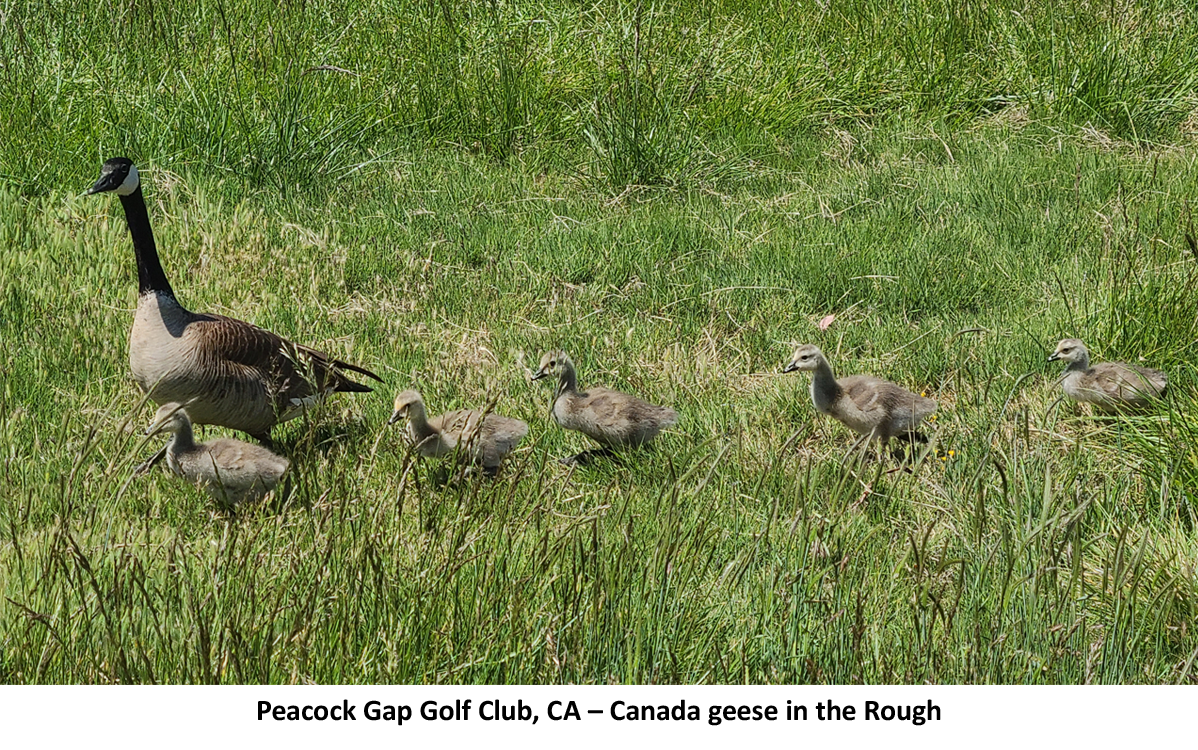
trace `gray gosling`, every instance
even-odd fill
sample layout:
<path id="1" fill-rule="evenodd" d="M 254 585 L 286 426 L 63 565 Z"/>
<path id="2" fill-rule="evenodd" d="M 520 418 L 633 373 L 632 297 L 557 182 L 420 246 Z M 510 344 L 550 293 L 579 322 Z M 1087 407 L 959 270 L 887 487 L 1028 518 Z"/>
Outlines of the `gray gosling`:
<path id="1" fill-rule="evenodd" d="M 916 430 L 919 424 L 937 409 L 936 401 L 916 394 L 894 383 L 869 375 L 854 375 L 836 379 L 830 366 L 821 350 L 813 345 L 803 345 L 798 348 L 782 372 L 807 371 L 813 373 L 810 391 L 813 403 L 818 412 L 834 418 L 862 436 L 859 440 L 878 439 L 885 448 L 892 437 L 911 442 L 927 443 L 927 438 Z"/>
<path id="2" fill-rule="evenodd" d="M 442 457 L 457 454 L 461 462 L 479 466 L 489 475 L 495 475 L 504 459 L 528 433 L 528 425 L 523 421 L 476 409 L 454 410 L 429 418 L 421 394 L 414 390 L 406 390 L 396 396 L 393 413 L 388 421 L 390 425 L 406 418 L 408 434 L 420 455 L 428 457 Z"/>
<path id="3" fill-rule="evenodd" d="M 1060 382 L 1067 397 L 1075 402 L 1089 402 L 1104 412 L 1113 412 L 1122 407 L 1143 407 L 1149 404 L 1151 399 L 1163 396 L 1167 388 L 1167 377 L 1162 371 L 1119 362 L 1106 362 L 1090 365 L 1089 352 L 1081 340 L 1069 338 L 1059 342 L 1049 361 L 1063 361 L 1069 363 Z"/>
<path id="4" fill-rule="evenodd" d="M 172 472 L 206 489 L 215 500 L 228 506 L 258 499 L 276 487 L 288 469 L 291 462 L 263 447 L 229 438 L 220 438 L 204 443 L 195 443 L 191 421 L 186 410 L 179 403 L 167 403 L 160 407 L 146 433 L 151 435 L 164 431 L 174 433 L 166 449 L 166 462 Z"/>
<path id="5" fill-rule="evenodd" d="M 272 427 L 279 422 L 295 418 L 334 392 L 370 392 L 371 388 L 349 379 L 345 372 L 352 371 L 382 382 L 374 373 L 297 344 L 244 321 L 215 314 L 197 314 L 180 305 L 160 263 L 137 170 L 128 158 L 115 158 L 104 162 L 99 179 L 85 194 L 115 191 L 122 203 L 135 254 L 139 280 L 139 298 L 129 340 L 129 360 L 133 378 L 156 404 L 186 403 L 192 421 L 197 424 L 215 424 L 244 432 L 268 444 Z"/>
<path id="6" fill-rule="evenodd" d="M 579 391 L 575 366 L 563 351 L 553 351 L 543 355 L 538 369 L 531 379 L 536 381 L 556 373 L 559 379 L 551 412 L 557 424 L 565 429 L 580 432 L 604 446 L 603 449 L 586 451 L 560 460 L 566 464 L 584 464 L 594 457 L 612 455 L 612 449 L 642 446 L 657 437 L 661 431 L 676 424 L 679 416 L 673 409 L 652 404 L 631 395 L 599 386 L 594 386 L 584 391 Z"/>

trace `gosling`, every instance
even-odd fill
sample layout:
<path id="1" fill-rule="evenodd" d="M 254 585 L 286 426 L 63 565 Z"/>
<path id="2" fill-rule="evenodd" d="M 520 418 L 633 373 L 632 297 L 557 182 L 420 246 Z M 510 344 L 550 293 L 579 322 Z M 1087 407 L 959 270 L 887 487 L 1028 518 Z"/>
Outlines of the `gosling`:
<path id="1" fill-rule="evenodd" d="M 160 406 L 146 434 L 151 435 L 164 431 L 174 433 L 166 449 L 166 458 L 169 469 L 174 473 L 206 489 L 216 501 L 230 507 L 260 498 L 276 487 L 289 468 L 288 460 L 263 447 L 228 438 L 219 438 L 206 443 L 195 443 L 191 419 L 180 403 L 171 402 Z"/>
<path id="2" fill-rule="evenodd" d="M 1081 340 L 1069 338 L 1059 342 L 1049 361 L 1063 361 L 1069 363 L 1060 382 L 1067 397 L 1075 402 L 1090 402 L 1100 410 L 1110 413 L 1124 407 L 1141 408 L 1148 405 L 1152 399 L 1163 396 L 1167 388 L 1167 377 L 1162 371 L 1119 362 L 1104 362 L 1090 366 L 1089 352 Z"/>
<path id="3" fill-rule="evenodd" d="M 557 373 L 559 380 L 551 412 L 557 424 L 565 429 L 580 432 L 602 445 L 603 449 L 586 451 L 560 460 L 566 464 L 587 464 L 592 457 L 611 456 L 613 449 L 642 446 L 656 438 L 661 431 L 676 424 L 679 416 L 673 409 L 652 404 L 628 394 L 598 386 L 579 392 L 575 365 L 563 351 L 553 351 L 543 355 L 538 369 L 531 379 L 535 381 Z"/>
<path id="4" fill-rule="evenodd" d="M 480 466 L 487 475 L 495 476 L 503 460 L 528 433 L 528 425 L 523 421 L 476 409 L 450 411 L 431 418 L 427 417 L 425 402 L 420 393 L 414 390 L 406 390 L 396 396 L 393 413 L 387 424 L 392 424 L 406 418 L 408 433 L 420 455 L 428 457 L 441 457 L 457 454 L 461 462 Z"/>
<path id="5" fill-rule="evenodd" d="M 894 383 L 869 375 L 854 375 L 836 379 L 830 366 L 821 350 L 812 344 L 798 347 L 782 372 L 807 371 L 813 373 L 810 391 L 813 403 L 818 412 L 834 418 L 862 436 L 859 440 L 878 439 L 883 447 L 887 447 L 891 438 L 897 438 L 904 441 L 926 443 L 928 438 L 917 431 L 919 424 L 937 409 L 937 401 L 916 394 Z"/>

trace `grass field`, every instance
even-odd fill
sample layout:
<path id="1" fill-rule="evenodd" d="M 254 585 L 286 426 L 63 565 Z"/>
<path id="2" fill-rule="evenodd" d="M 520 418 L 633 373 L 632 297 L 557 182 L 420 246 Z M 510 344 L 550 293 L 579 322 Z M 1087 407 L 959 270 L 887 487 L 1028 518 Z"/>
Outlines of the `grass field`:
<path id="1" fill-rule="evenodd" d="M 1198 20 L 1185 3 L 993 2 L 977 8 L 937 0 L 891 3 L 476 3 L 376 0 L 331 5 L 232 0 L 194 4 L 0 0 L 0 404 L 0 682 L 805 682 L 1198 683 L 1198 266 L 1191 203 L 1198 190 Z M 126 341 L 136 299 L 136 270 L 120 204 L 110 196 L 79 197 L 114 154 L 138 161 L 165 269 L 185 306 L 239 317 L 378 371 L 388 383 L 374 394 L 337 396 L 320 414 L 276 429 L 280 449 L 294 461 L 294 501 L 228 517 L 200 492 L 161 471 L 132 479 L 131 468 L 157 446 L 140 436 L 151 415 L 128 376 Z M 812 411 L 806 374 L 778 375 L 795 343 L 819 343 L 840 375 L 870 371 L 939 399 L 932 442 L 910 473 L 888 460 L 845 460 L 853 435 Z M 655 448 L 579 471 L 555 460 L 589 445 L 548 418 L 552 387 L 527 381 L 544 349 L 570 351 L 583 382 L 622 388 L 677 408 L 683 419 Z M 499 478 L 438 485 L 436 462 L 413 462 L 399 429 L 384 426 L 397 390 L 420 387 L 433 412 L 488 403 L 531 424 L 531 433 Z M 1062 402 L 1048 354 L 1064 336 L 1082 337 L 1099 359 L 1141 360 L 1170 373 L 1170 395 L 1149 413 L 1104 420 Z"/>

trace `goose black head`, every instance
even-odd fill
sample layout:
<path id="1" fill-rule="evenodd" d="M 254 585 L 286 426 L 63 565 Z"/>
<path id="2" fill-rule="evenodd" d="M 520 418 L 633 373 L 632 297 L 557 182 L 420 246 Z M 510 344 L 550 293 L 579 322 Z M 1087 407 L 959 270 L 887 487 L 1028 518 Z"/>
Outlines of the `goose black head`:
<path id="1" fill-rule="evenodd" d="M 130 159 L 122 157 L 118 157 L 107 160 L 102 166 L 100 177 L 91 188 L 86 191 L 85 196 L 103 192 L 114 191 L 123 196 L 132 194 L 139 186 L 140 182 L 138 170 Z"/>

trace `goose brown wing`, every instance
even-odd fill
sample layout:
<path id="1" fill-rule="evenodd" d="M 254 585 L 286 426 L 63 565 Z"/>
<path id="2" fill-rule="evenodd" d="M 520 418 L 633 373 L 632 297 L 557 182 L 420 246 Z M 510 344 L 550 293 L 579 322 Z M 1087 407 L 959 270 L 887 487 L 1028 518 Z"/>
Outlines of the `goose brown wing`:
<path id="1" fill-rule="evenodd" d="M 274 333 L 238 319 L 212 314 L 198 314 L 188 327 L 188 332 L 193 338 L 198 356 L 205 363 L 237 379 L 259 381 L 269 390 L 278 406 L 284 406 L 296 399 L 303 399 L 332 387 L 335 391 L 371 391 L 368 387 L 349 380 L 340 370 L 344 367 L 378 378 L 367 371 L 330 358 L 327 354 L 289 341 Z"/>

